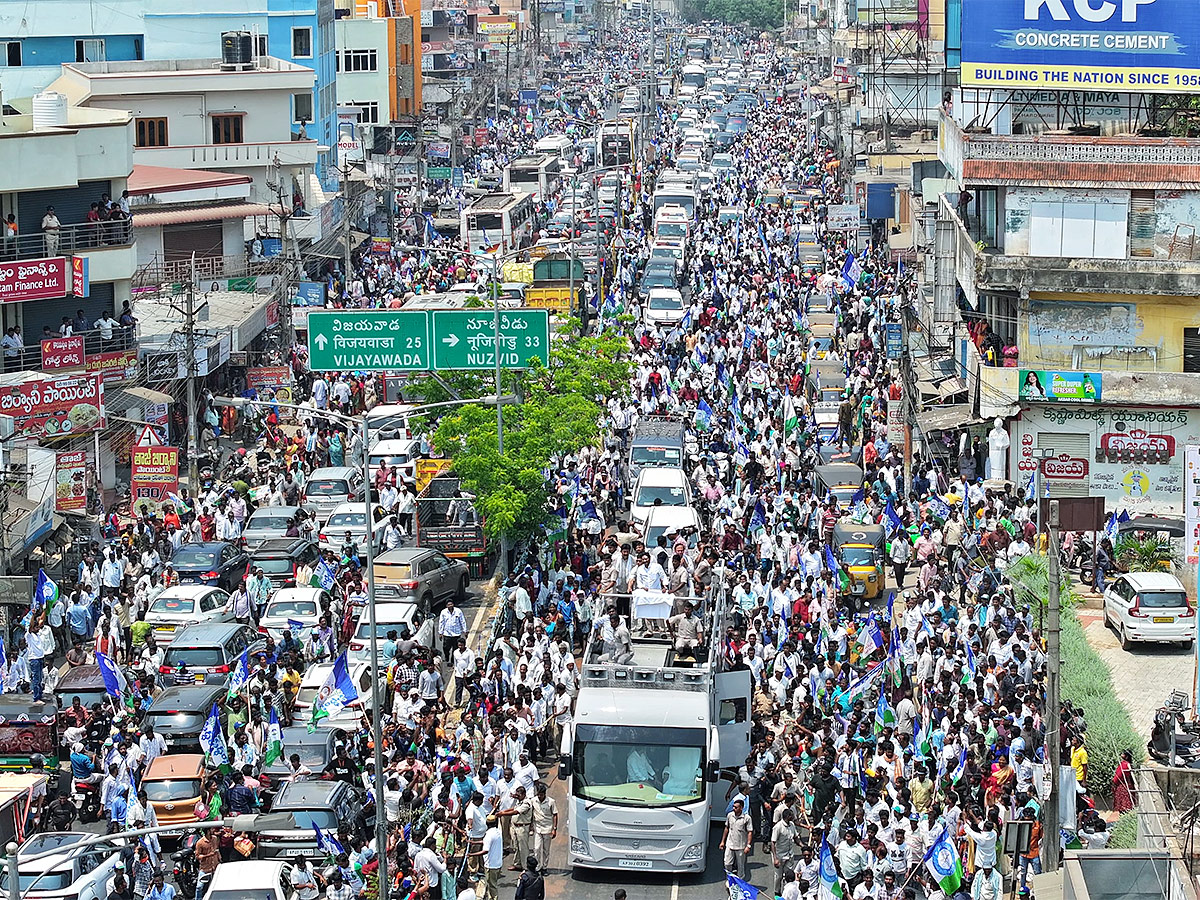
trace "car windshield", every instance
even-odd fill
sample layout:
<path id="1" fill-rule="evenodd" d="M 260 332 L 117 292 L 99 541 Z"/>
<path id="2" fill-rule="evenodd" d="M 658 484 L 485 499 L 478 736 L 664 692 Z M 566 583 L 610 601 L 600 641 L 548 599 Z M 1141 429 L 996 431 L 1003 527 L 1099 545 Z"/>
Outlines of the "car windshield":
<path id="1" fill-rule="evenodd" d="M 347 482 L 340 479 L 332 480 L 311 480 L 305 486 L 305 495 L 310 496 L 341 496 L 349 493 Z"/>
<path id="2" fill-rule="evenodd" d="M 649 303 L 649 308 L 653 310 L 680 310 L 683 306 L 681 298 L 677 296 L 669 295 L 657 295 L 651 297 Z"/>
<path id="3" fill-rule="evenodd" d="M 152 802 L 163 802 L 185 800 L 200 796 L 200 781 L 192 779 L 176 779 L 159 781 L 147 779 L 143 779 L 141 786 L 146 792 L 148 800 Z"/>
<path id="4" fill-rule="evenodd" d="M 327 532 L 340 528 L 344 530 L 349 530 L 365 528 L 366 520 L 366 516 L 365 512 L 345 512 L 335 514 L 329 518 L 326 528 Z"/>
<path id="5" fill-rule="evenodd" d="M 1140 608 L 1181 608 L 1187 605 L 1186 592 L 1169 590 L 1154 590 L 1152 591 L 1142 591 L 1137 594 Z"/>
<path id="6" fill-rule="evenodd" d="M 202 724 L 207 718 L 207 713 L 165 710 L 161 711 L 153 711 L 147 714 L 148 721 L 155 726 L 157 732 L 165 734 L 171 734 L 171 729 L 183 729 L 194 728 Z"/>
<path id="7" fill-rule="evenodd" d="M 660 486 L 644 485 L 639 490 L 634 503 L 638 506 L 651 506 L 660 500 L 662 505 L 671 506 L 684 506 L 687 502 L 684 490 L 681 486 Z"/>
<path id="8" fill-rule="evenodd" d="M 302 616 L 315 617 L 318 611 L 316 602 L 308 599 L 290 598 L 273 600 L 265 610 L 264 617 Z"/>
<path id="9" fill-rule="evenodd" d="M 657 545 L 659 537 L 668 533 L 668 526 L 654 526 L 647 529 L 646 540 L 646 545 L 652 547 Z M 688 547 L 694 547 L 698 544 L 699 533 L 693 529 L 685 538 Z M 677 526 L 669 526 L 674 530 Z M 672 538 L 667 539 L 673 544 Z"/>
<path id="10" fill-rule="evenodd" d="M 677 448 L 673 448 L 653 446 L 638 446 L 632 452 L 632 461 L 636 464 L 644 467 L 659 466 L 672 467 L 677 466 L 681 458 L 681 451 Z"/>
<path id="11" fill-rule="evenodd" d="M 381 640 L 386 639 L 388 631 L 396 630 L 398 636 L 403 636 L 408 632 L 409 627 L 406 623 L 386 622 L 376 622 L 376 636 Z M 354 636 L 358 639 L 363 640 L 369 640 L 370 634 L 370 628 L 369 623 L 365 619 L 360 621 Z"/>
<path id="12" fill-rule="evenodd" d="M 284 527 L 294 513 L 292 511 L 277 507 L 263 510 L 259 510 L 252 514 L 248 522 L 248 527 Z"/>
<path id="13" fill-rule="evenodd" d="M 657 237 L 682 238 L 686 237 L 687 229 L 685 225 L 681 224 L 663 224 L 657 225 L 656 232 Z"/>
<path id="14" fill-rule="evenodd" d="M 285 756 L 289 757 L 293 753 L 298 753 L 302 764 L 311 767 L 319 767 L 323 769 L 327 762 L 329 753 L 327 745 L 323 743 L 306 742 L 298 745 L 294 744 L 288 745 Z M 266 768 L 282 771 L 287 768 L 287 761 L 281 756 L 278 760 Z"/>
<path id="15" fill-rule="evenodd" d="M 339 824 L 333 810 L 278 810 L 276 811 L 291 813 L 296 829 L 312 832 L 314 825 L 324 830 L 336 829 Z"/>
<path id="16" fill-rule="evenodd" d="M 191 614 L 195 607 L 195 599 L 175 596 L 160 595 L 149 609 L 149 613 L 180 614 Z"/>
<path id="17" fill-rule="evenodd" d="M 576 797 L 625 807 L 661 807 L 682 805 L 702 800 L 705 793 L 703 732 L 696 729 L 675 729 L 611 726 L 592 726 L 580 730 L 587 734 L 594 734 L 595 740 L 576 740 L 574 748 L 573 773 L 573 789 Z"/>
<path id="18" fill-rule="evenodd" d="M 221 650 L 215 647 L 193 648 L 185 648 L 172 645 L 167 651 L 164 657 L 164 665 L 175 667 L 185 663 L 188 667 L 214 667 L 222 665 L 224 661 Z"/>
<path id="19" fill-rule="evenodd" d="M 215 550 L 190 549 L 185 546 L 176 551 L 171 559 L 172 566 L 177 570 L 206 567 L 212 569 L 216 564 L 218 554 Z"/>
<path id="20" fill-rule="evenodd" d="M 268 575 L 284 575 L 291 576 L 294 572 L 294 567 L 293 560 L 288 556 L 282 556 L 280 557 L 255 557 L 251 564 L 254 567 L 261 567 L 264 573 Z"/>

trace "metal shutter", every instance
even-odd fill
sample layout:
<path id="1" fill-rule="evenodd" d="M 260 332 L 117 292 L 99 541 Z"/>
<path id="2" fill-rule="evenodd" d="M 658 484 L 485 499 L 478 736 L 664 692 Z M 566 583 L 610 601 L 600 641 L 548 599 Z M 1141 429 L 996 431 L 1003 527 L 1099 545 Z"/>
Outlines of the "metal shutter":
<path id="1" fill-rule="evenodd" d="M 111 193 L 111 181 L 101 181 L 81 182 L 78 187 L 25 192 L 19 193 L 17 215 L 20 235 L 39 234 L 47 206 L 54 206 L 56 215 L 63 226 L 84 223 L 92 202 L 99 202 L 103 193 Z"/>
<path id="2" fill-rule="evenodd" d="M 1191 327 L 1183 329 L 1183 365 L 1182 372 L 1187 373 L 1200 373 L 1200 328 Z"/>
<path id="3" fill-rule="evenodd" d="M 23 337 L 26 345 L 36 345 L 41 339 L 43 325 L 47 325 L 56 333 L 64 316 L 74 320 L 77 310 L 82 309 L 91 323 L 107 311 L 115 315 L 118 311 L 114 309 L 114 286 L 112 282 L 91 284 L 88 298 L 70 297 L 26 303 L 21 308 Z"/>
<path id="4" fill-rule="evenodd" d="M 1084 461 L 1090 471 L 1091 463 L 1091 436 L 1086 434 L 1070 434 L 1058 432 L 1039 432 L 1037 436 L 1037 446 L 1052 448 L 1057 456 L 1065 455 L 1070 458 Z M 1090 477 L 1082 478 L 1043 478 L 1044 483 L 1049 487 L 1051 499 L 1065 497 L 1090 497 Z"/>
<path id="5" fill-rule="evenodd" d="M 1132 190 L 1131 195 L 1131 206 L 1129 224 L 1130 256 L 1140 258 L 1152 258 L 1155 252 L 1156 212 L 1154 190 Z"/>
<path id="6" fill-rule="evenodd" d="M 164 226 L 162 234 L 164 257 L 167 261 L 190 259 L 193 251 L 197 258 L 218 257 L 223 256 L 223 223 L 219 219 L 212 222 L 173 226 Z"/>

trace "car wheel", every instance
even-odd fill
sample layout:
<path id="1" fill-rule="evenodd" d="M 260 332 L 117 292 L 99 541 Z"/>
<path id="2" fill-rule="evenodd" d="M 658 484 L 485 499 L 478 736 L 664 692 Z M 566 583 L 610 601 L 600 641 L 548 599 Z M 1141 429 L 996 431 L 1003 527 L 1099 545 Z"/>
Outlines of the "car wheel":
<path id="1" fill-rule="evenodd" d="M 1126 628 L 1122 625 L 1120 628 L 1119 633 L 1122 649 L 1126 651 L 1132 651 L 1133 647 L 1133 642 L 1129 639 Z"/>
<path id="2" fill-rule="evenodd" d="M 460 580 L 456 596 L 457 601 L 461 602 L 468 600 L 469 578 L 465 573 Z"/>
<path id="3" fill-rule="evenodd" d="M 1190 651 L 1193 647 L 1195 642 L 1194 639 L 1190 639 L 1183 642 L 1181 646 L 1184 650 L 1188 650 Z"/>
<path id="4" fill-rule="evenodd" d="M 432 594 L 428 593 L 428 592 L 421 596 L 420 604 L 420 608 L 423 615 L 428 616 L 432 614 L 433 608 L 433 601 Z"/>
<path id="5" fill-rule="evenodd" d="M 1104 626 L 1108 629 L 1114 629 L 1113 622 L 1109 614 L 1109 611 L 1106 603 L 1103 607 L 1104 619 Z"/>

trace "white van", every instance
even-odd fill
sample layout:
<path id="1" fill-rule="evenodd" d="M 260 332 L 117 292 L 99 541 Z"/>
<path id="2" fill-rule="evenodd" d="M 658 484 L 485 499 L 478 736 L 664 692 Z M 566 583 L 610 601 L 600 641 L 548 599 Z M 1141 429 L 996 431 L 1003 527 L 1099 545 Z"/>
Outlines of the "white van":
<path id="1" fill-rule="evenodd" d="M 639 474 L 632 493 L 630 513 L 631 521 L 638 527 L 645 522 L 651 509 L 657 506 L 692 506 L 690 482 L 681 468 L 644 468 Z"/>
<path id="2" fill-rule="evenodd" d="M 413 405 L 400 403 L 402 404 L 382 404 L 374 407 L 366 412 L 367 426 L 372 443 L 383 440 L 400 438 L 404 439 L 411 438 L 409 419 Z"/>
<path id="3" fill-rule="evenodd" d="M 534 149 L 535 154 L 550 154 L 558 157 L 571 156 L 574 145 L 573 140 L 565 135 L 557 134 L 543 137 L 536 142 Z"/>

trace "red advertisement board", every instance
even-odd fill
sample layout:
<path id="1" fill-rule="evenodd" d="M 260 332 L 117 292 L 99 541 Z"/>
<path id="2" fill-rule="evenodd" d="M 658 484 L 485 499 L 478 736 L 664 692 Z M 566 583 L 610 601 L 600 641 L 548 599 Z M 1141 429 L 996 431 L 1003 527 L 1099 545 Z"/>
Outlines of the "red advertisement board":
<path id="1" fill-rule="evenodd" d="M 131 454 L 131 512 L 140 513 L 143 504 L 152 512 L 159 513 L 164 503 L 170 502 L 170 494 L 179 492 L 179 448 L 160 446 L 133 446 Z"/>
<path id="2" fill-rule="evenodd" d="M 54 299 L 66 297 L 70 289 L 72 280 L 66 256 L 31 260 L 0 263 L 0 301 L 7 303 L 44 299 Z"/>
<path id="3" fill-rule="evenodd" d="M 14 416 L 18 434 L 36 438 L 49 438 L 88 432 L 105 427 L 103 383 L 98 375 L 80 375 L 51 380 L 26 382 L 0 390 L 0 414 Z"/>
<path id="4" fill-rule="evenodd" d="M 42 369 L 46 371 L 81 368 L 85 365 L 84 340 L 82 335 L 75 335 L 65 338 L 58 338 L 42 339 L 41 344 Z"/>
<path id="5" fill-rule="evenodd" d="M 60 512 L 85 512 L 87 503 L 86 482 L 87 450 L 60 452 L 56 454 L 56 496 L 55 509 Z"/>

